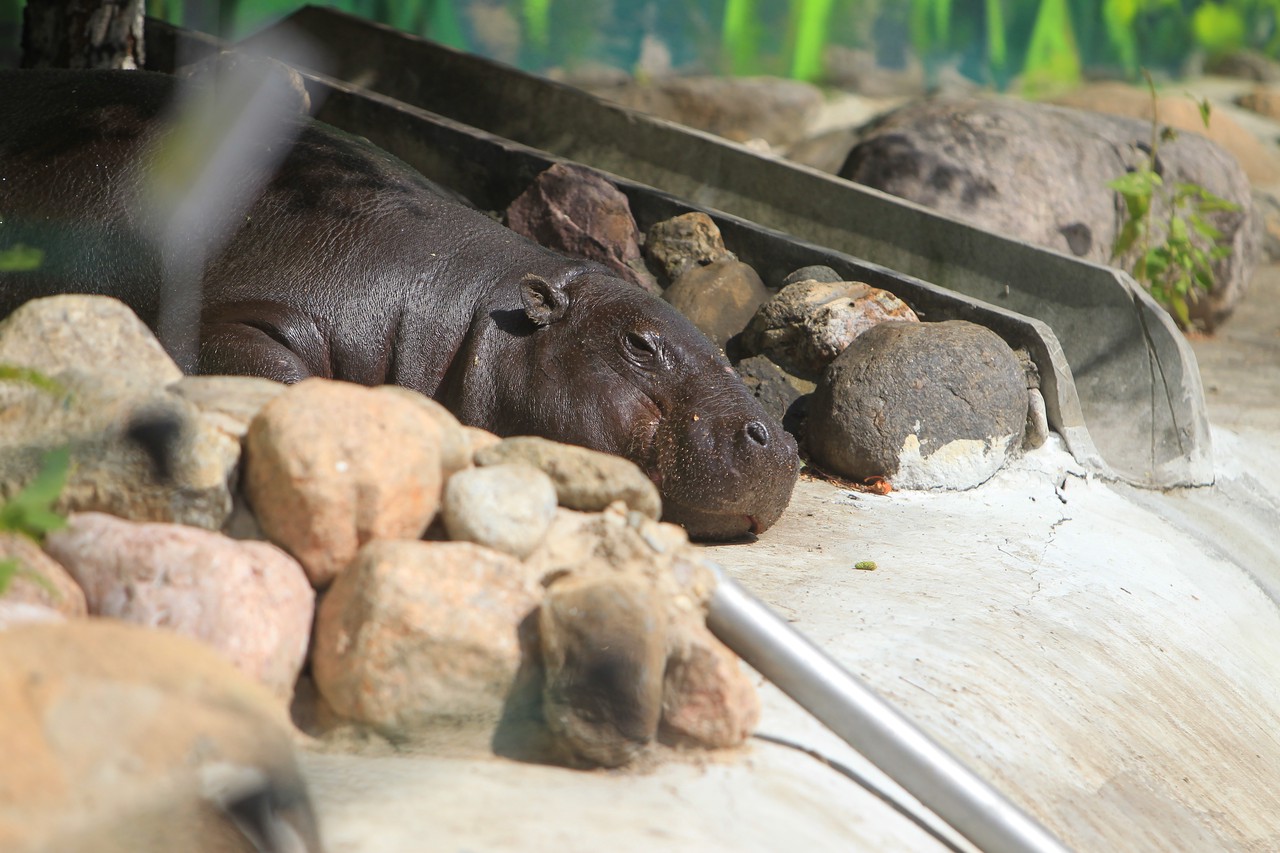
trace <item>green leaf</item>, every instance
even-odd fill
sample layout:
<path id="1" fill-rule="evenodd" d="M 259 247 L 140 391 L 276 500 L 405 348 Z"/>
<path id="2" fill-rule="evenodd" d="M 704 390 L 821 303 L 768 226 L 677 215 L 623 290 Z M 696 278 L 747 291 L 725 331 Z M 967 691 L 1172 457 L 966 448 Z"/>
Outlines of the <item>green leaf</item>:
<path id="1" fill-rule="evenodd" d="M 33 369 L 0 364 L 0 382 L 5 380 L 23 382 L 54 394 L 64 393 L 66 389 L 57 381 Z"/>
<path id="2" fill-rule="evenodd" d="M 1169 300 L 1168 306 L 1172 311 L 1179 325 L 1183 328 L 1189 328 L 1191 324 L 1188 307 L 1185 299 L 1175 296 Z"/>
<path id="3" fill-rule="evenodd" d="M 0 560 L 0 597 L 5 593 L 9 585 L 20 569 L 20 565 L 15 557 L 3 560 Z"/>
<path id="4" fill-rule="evenodd" d="M 69 469 L 70 451 L 66 446 L 47 453 L 35 478 L 18 494 L 0 508 L 0 530 L 20 533 L 38 541 L 48 532 L 65 526 L 66 519 L 51 510 L 65 485 Z"/>
<path id="5" fill-rule="evenodd" d="M 1132 197 L 1151 196 L 1157 187 L 1161 186 L 1163 182 L 1160 176 L 1154 172 L 1146 169 L 1135 170 L 1106 183 L 1108 187 L 1115 190 L 1127 198 Z"/>
<path id="6" fill-rule="evenodd" d="M 43 263 L 44 254 L 42 250 L 20 244 L 16 244 L 8 249 L 0 250 L 0 272 L 29 272 L 40 268 Z"/>

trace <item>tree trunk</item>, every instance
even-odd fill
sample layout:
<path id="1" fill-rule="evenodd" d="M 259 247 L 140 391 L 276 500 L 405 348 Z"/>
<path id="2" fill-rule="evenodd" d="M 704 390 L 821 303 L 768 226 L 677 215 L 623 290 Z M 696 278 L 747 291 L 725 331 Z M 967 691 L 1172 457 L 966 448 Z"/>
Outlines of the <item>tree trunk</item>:
<path id="1" fill-rule="evenodd" d="M 143 34 L 144 0 L 28 0 L 25 10 L 21 66 L 27 68 L 99 68 L 136 69 L 144 66 Z"/>

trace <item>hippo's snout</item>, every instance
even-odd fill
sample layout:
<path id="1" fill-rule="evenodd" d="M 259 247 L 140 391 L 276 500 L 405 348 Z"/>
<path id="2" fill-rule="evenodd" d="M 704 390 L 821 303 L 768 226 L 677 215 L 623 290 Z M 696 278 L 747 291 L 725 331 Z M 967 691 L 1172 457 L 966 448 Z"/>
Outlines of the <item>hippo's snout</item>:
<path id="1" fill-rule="evenodd" d="M 656 469 L 662 484 L 665 520 L 683 525 L 694 539 L 727 540 L 762 532 L 776 522 L 788 504 L 799 470 L 796 441 L 777 423 L 761 410 L 743 412 L 740 397 L 731 413 L 709 414 L 704 407 L 702 413 L 668 418 L 660 429 Z"/>

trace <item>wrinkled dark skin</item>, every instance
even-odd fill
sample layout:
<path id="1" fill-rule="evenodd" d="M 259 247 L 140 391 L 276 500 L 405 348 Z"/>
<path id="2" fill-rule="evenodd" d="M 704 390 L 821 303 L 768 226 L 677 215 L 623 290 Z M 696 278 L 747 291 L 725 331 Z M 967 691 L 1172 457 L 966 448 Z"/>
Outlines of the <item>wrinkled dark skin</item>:
<path id="1" fill-rule="evenodd" d="M 530 434 L 623 455 L 644 468 L 663 493 L 665 519 L 682 524 L 698 538 L 727 539 L 766 529 L 785 509 L 799 469 L 794 440 L 751 397 L 716 347 L 672 308 L 597 266 L 543 249 L 460 203 L 394 158 L 360 139 L 307 119 L 292 149 L 227 245 L 212 254 L 203 277 L 198 358 L 182 367 L 196 372 L 257 375 L 291 383 L 310 376 L 410 387 L 443 402 L 463 422 L 503 435 Z M 36 272 L 0 273 L 0 317 L 28 299 L 60 292 L 102 293 L 122 299 L 154 328 L 162 279 L 156 251 L 144 235 L 152 212 L 138 197 L 149 149 L 164 132 L 164 108 L 174 91 L 171 78 L 139 72 L 0 72 L 0 250 L 19 242 L 45 249 L 45 264 Z"/>

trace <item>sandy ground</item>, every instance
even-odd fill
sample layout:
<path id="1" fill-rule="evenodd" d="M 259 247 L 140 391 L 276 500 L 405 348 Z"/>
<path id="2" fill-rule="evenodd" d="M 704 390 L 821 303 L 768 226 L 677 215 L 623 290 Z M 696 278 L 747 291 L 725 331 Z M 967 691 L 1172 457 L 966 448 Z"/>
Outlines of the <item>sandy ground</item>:
<path id="1" fill-rule="evenodd" d="M 1215 337 L 1195 342 L 1214 426 L 1217 483 L 1203 489 L 1149 492 L 1087 478 L 1056 442 L 1022 459 L 976 490 L 964 493 L 855 494 L 821 481 L 803 480 L 784 519 L 756 543 L 710 549 L 736 578 L 1077 850 L 1280 850 L 1280 456 L 1280 268 L 1262 270 L 1237 317 Z M 794 703 L 760 679 L 765 710 L 759 737 L 740 752 L 701 758 L 675 757 L 640 771 L 580 773 L 486 757 L 304 755 L 304 764 L 331 852 L 426 850 L 967 850 L 961 840 Z M 877 562 L 874 572 L 853 569 L 863 559 Z"/>

